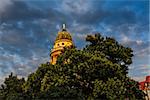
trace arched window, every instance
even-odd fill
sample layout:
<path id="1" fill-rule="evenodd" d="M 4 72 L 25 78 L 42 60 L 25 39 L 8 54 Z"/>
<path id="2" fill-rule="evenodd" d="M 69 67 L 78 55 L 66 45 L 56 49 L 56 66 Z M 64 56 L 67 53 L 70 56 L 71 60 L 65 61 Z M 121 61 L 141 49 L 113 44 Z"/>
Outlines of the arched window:
<path id="1" fill-rule="evenodd" d="M 53 55 L 51 59 L 52 59 L 52 63 L 53 61 Z"/>

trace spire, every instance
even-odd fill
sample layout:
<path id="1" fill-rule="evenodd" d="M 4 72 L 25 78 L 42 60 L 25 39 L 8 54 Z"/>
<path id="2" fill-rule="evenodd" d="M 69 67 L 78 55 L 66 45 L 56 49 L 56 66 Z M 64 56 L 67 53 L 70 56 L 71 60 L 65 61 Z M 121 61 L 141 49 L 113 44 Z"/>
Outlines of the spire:
<path id="1" fill-rule="evenodd" d="M 66 31 L 66 24 L 63 24 L 62 27 L 62 31 Z"/>

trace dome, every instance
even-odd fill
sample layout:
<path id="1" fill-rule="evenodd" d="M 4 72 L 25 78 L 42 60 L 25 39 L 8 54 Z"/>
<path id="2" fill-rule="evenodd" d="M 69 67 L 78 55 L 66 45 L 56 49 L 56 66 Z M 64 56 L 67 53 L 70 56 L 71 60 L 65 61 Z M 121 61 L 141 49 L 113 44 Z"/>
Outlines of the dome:
<path id="1" fill-rule="evenodd" d="M 65 24 L 63 24 L 62 29 L 62 31 L 58 32 L 58 36 L 56 37 L 56 41 L 59 40 L 63 39 L 67 39 L 72 41 L 72 38 L 69 32 L 67 32 Z"/>
<path id="2" fill-rule="evenodd" d="M 64 51 L 64 47 L 67 47 L 72 48 L 73 47 L 73 43 L 72 38 L 70 34 L 66 29 L 66 27 L 64 23 L 61 30 L 62 31 L 59 31 L 55 41 L 54 44 L 52 51 L 51 49 L 50 57 L 51 55 L 50 63 L 54 65 L 55 63 L 56 65 L 57 58 L 62 52 L 63 49 Z"/>
<path id="3" fill-rule="evenodd" d="M 59 40 L 63 39 L 67 39 L 72 41 L 72 38 L 69 32 L 65 31 L 61 31 L 60 33 L 59 31 L 57 38 L 56 36 L 56 41 Z"/>

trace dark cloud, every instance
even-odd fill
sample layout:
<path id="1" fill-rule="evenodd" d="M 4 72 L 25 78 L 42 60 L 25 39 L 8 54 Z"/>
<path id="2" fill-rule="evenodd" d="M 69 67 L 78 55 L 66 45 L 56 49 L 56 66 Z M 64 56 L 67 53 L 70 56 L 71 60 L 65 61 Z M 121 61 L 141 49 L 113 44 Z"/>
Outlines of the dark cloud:
<path id="1" fill-rule="evenodd" d="M 7 11 L 3 12 L 0 16 L 0 18 L 2 22 L 5 21 L 3 22 L 7 21 L 11 21 L 14 20 L 12 21 L 19 20 L 31 20 L 39 18 L 45 18 L 46 16 L 45 12 L 44 12 L 39 9 L 32 8 L 28 6 L 25 2 L 16 0 L 13 0 L 13 4 L 11 6 L 7 7 Z"/>
<path id="2" fill-rule="evenodd" d="M 24 1 L 12 0 L 11 3 L 6 3 L 5 10 L 6 11 L 0 12 L 0 63 L 0 70 L 1 68 L 0 75 L 5 75 L 12 71 L 17 74 L 21 76 L 26 76 L 30 72 L 34 71 L 38 66 L 41 63 L 49 61 L 49 54 L 54 42 L 56 35 L 59 30 L 58 28 L 62 23 L 66 23 L 68 29 L 71 33 L 75 44 L 78 48 L 82 48 L 86 44 L 85 39 L 86 35 L 92 33 L 97 32 L 101 32 L 105 36 L 112 36 L 116 38 L 119 42 L 126 46 L 133 48 L 135 56 L 138 58 L 142 52 L 144 54 L 143 58 L 147 57 L 149 44 L 148 39 L 149 26 L 148 19 L 147 4 L 144 2 L 137 3 L 131 2 L 118 2 L 120 1 L 112 2 L 92 0 L 87 0 L 87 3 L 83 0 L 79 0 L 75 1 L 71 0 L 58 1 L 48 2 L 47 0 L 42 3 L 42 1 Z M 137 58 L 134 62 L 138 62 Z M 147 60 L 143 63 L 147 63 Z"/>
<path id="3" fill-rule="evenodd" d="M 76 22 L 82 24 L 80 25 L 85 24 L 97 25 L 104 22 L 104 23 L 109 24 L 113 26 L 114 26 L 118 25 L 117 26 L 128 23 L 129 24 L 134 24 L 138 21 L 136 19 L 136 15 L 135 11 L 130 10 L 132 9 L 127 9 L 127 8 L 123 6 L 121 7 L 122 6 L 118 6 L 122 8 L 114 9 L 115 10 L 109 9 L 107 7 L 107 10 L 104 6 L 105 4 L 104 0 L 103 2 L 99 2 L 95 1 L 90 4 L 93 6 L 92 8 L 88 5 L 86 5 L 86 7 L 83 6 L 87 3 L 83 4 L 79 2 L 76 4 L 75 4 L 71 2 L 65 2 L 66 4 L 66 6 L 63 6 L 69 9 L 72 9 L 70 10 L 66 10 L 69 11 L 69 15 L 71 15 L 72 19 L 76 20 Z M 80 9 L 78 8 L 80 5 Z M 88 10 L 85 10 L 86 9 Z"/>

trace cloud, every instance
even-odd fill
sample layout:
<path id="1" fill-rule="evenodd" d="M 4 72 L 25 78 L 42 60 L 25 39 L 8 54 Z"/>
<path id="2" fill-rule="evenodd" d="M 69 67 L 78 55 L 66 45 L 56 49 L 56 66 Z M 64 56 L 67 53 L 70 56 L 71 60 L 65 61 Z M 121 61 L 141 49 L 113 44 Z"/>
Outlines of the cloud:
<path id="1" fill-rule="evenodd" d="M 145 76 L 138 76 L 137 77 L 133 77 L 131 78 L 139 82 L 145 81 Z"/>
<path id="2" fill-rule="evenodd" d="M 142 40 L 138 40 L 135 42 L 139 45 L 140 45 L 144 42 Z"/>
<path id="3" fill-rule="evenodd" d="M 136 52 L 135 51 L 135 55 L 138 57 L 142 57 L 141 58 L 145 56 L 145 55 L 149 57 L 148 61 L 149 59 L 150 61 L 150 47 L 146 47 L 148 48 L 144 48 Z"/>
<path id="4" fill-rule="evenodd" d="M 138 75 L 137 73 L 133 73 L 137 76 L 140 76 L 139 72 L 140 73 L 146 74 L 150 72 L 150 68 L 149 70 L 150 66 L 150 65 L 144 64 L 140 64 L 142 65 L 138 65 L 138 67 L 133 65 L 133 68 L 135 68 L 131 70 L 134 71 L 132 70 L 136 71 L 139 71 Z"/>
<path id="5" fill-rule="evenodd" d="M 62 23 L 66 23 L 68 31 L 70 32 L 73 38 L 75 45 L 79 48 L 84 47 L 86 43 L 85 40 L 86 35 L 91 33 L 98 32 L 102 33 L 102 35 L 115 37 L 120 43 L 126 46 L 133 48 L 134 52 L 133 64 L 129 73 L 132 76 L 136 77 L 137 71 L 143 71 L 143 69 L 137 69 L 141 66 L 138 65 L 148 65 L 149 45 L 149 40 L 148 35 L 149 31 L 148 10 L 148 2 L 127 2 L 117 1 L 113 2 L 92 0 L 87 0 L 86 2 L 82 0 L 72 1 L 74 0 L 70 0 L 58 1 L 60 0 L 52 1 L 40 1 L 20 0 L 22 1 L 14 0 L 0 0 L 0 75 L 0 79 L 7 75 L 12 71 L 20 76 L 27 76 L 31 72 L 35 71 L 40 63 L 49 61 L 49 54 L 54 42 L 56 35 L 59 30 Z M 147 74 L 140 73 L 138 77 L 142 76 Z"/>
<path id="6" fill-rule="evenodd" d="M 13 0 L 0 0 L 0 15 L 5 12 L 5 11 L 9 6 L 13 4 L 12 1 Z"/>
<path id="7" fill-rule="evenodd" d="M 73 1 L 75 0 L 64 0 L 62 3 L 62 8 L 64 8 L 64 11 L 71 13 L 75 13 L 81 15 L 79 14 L 87 13 L 89 10 L 91 6 L 90 5 L 88 0 L 87 1 L 86 3 L 84 0 L 79 0 Z"/>
<path id="8" fill-rule="evenodd" d="M 53 22 L 53 23 L 56 21 L 51 21 L 57 13 L 52 9 L 45 12 L 50 12 L 50 16 L 47 14 L 46 18 L 44 14 L 45 10 L 41 11 L 37 8 L 33 8 L 28 5 L 23 1 L 13 1 L 12 5 L 9 5 L 8 10 L 7 8 L 3 14 L 4 15 L 0 15 L 0 45 L 1 49 L 0 56 L 0 62 L 1 60 L 0 68 L 2 69 L 0 73 L 4 75 L 8 75 L 11 71 L 21 76 L 27 76 L 28 74 L 36 69 L 40 63 L 43 63 L 49 61 L 49 49 L 48 45 L 52 46 L 52 42 L 50 45 L 50 40 L 53 41 L 54 39 L 55 34 L 56 30 L 54 24 L 50 24 Z"/>
<path id="9" fill-rule="evenodd" d="M 0 20 L 3 22 L 9 21 L 22 20 L 31 20 L 41 18 L 45 18 L 46 16 L 45 12 L 40 10 L 41 9 L 29 7 L 24 1 L 12 0 L 10 1 L 11 0 L 6 0 L 7 2 L 5 2 L 9 4 L 7 5 L 4 5 L 4 7 L 2 6 L 4 8 L 8 7 L 7 8 L 5 11 L 1 12 L 0 16 Z M 10 3 L 12 4 L 10 5 L 9 3 Z M 4 1 L 5 1 L 5 0 L 1 0 Z"/>

